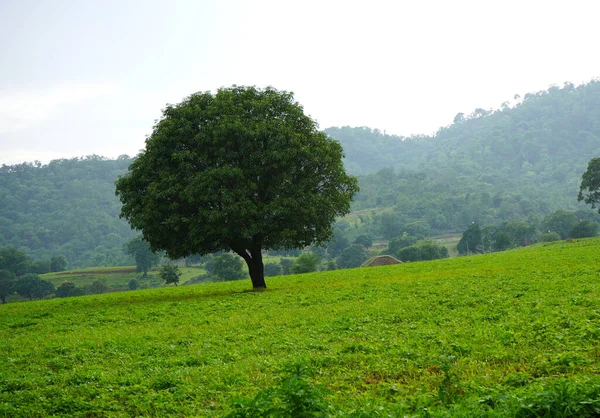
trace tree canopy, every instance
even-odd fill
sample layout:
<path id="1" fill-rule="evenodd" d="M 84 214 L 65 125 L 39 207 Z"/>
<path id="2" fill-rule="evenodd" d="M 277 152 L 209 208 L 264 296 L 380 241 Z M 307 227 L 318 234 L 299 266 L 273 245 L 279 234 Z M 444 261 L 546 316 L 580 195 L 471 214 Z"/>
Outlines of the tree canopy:
<path id="1" fill-rule="evenodd" d="M 165 250 L 169 258 L 181 258 L 193 254 L 204 254 L 232 250 L 246 261 L 254 288 L 265 288 L 261 250 L 296 248 L 330 240 L 334 218 L 349 213 L 351 199 L 358 190 L 357 180 L 347 175 L 342 164 L 343 151 L 339 143 L 318 130 L 316 122 L 304 114 L 302 106 L 295 102 L 292 93 L 269 88 L 241 87 L 222 88 L 215 94 L 208 92 L 192 94 L 180 104 L 167 106 L 146 142 L 146 147 L 130 166 L 130 171 L 116 182 L 116 192 L 123 204 L 121 213 L 155 250 Z"/>
<path id="2" fill-rule="evenodd" d="M 590 204 L 593 209 L 600 204 L 600 158 L 594 158 L 588 162 L 587 170 L 583 173 L 578 196 L 578 201 L 583 201 L 587 204 Z M 598 211 L 600 214 L 600 207 Z"/>

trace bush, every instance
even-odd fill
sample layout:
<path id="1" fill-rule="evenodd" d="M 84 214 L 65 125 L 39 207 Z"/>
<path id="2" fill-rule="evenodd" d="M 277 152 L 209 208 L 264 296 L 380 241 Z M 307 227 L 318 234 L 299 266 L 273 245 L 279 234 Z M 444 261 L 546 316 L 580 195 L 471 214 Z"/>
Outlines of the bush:
<path id="1" fill-rule="evenodd" d="M 540 240 L 542 242 L 550 242 L 559 241 L 561 240 L 561 236 L 556 232 L 552 231 L 549 231 L 541 235 Z"/>
<path id="2" fill-rule="evenodd" d="M 569 233 L 569 237 L 576 238 L 582 238 L 593 237 L 597 235 L 598 223 L 592 221 L 584 220 L 579 222 L 573 227 Z"/>
<path id="3" fill-rule="evenodd" d="M 340 255 L 337 259 L 337 267 L 341 269 L 360 267 L 368 258 L 368 255 L 366 249 L 363 245 L 357 244 L 353 244 L 342 251 Z"/>
<path id="4" fill-rule="evenodd" d="M 159 276 L 166 284 L 175 284 L 176 287 L 180 280 L 181 273 L 177 265 L 171 264 L 165 264 L 160 267 Z"/>
<path id="5" fill-rule="evenodd" d="M 91 285 L 86 288 L 87 292 L 91 294 L 101 294 L 109 290 L 109 286 L 107 286 L 105 282 L 101 280 L 95 280 Z"/>
<path id="6" fill-rule="evenodd" d="M 265 277 L 278 276 L 282 274 L 282 267 L 280 264 L 274 263 L 267 263 L 265 264 L 264 265 L 264 273 Z"/>
<path id="7" fill-rule="evenodd" d="M 370 235 L 363 234 L 365 235 L 360 235 L 354 239 L 353 244 L 357 244 L 362 245 L 366 248 L 371 247 L 373 243 L 373 241 Z"/>
<path id="8" fill-rule="evenodd" d="M 71 282 L 66 281 L 58 287 L 55 294 L 56 296 L 61 298 L 68 297 L 80 296 L 85 295 L 85 289 L 77 288 L 75 284 Z"/>
<path id="9" fill-rule="evenodd" d="M 290 270 L 293 274 L 298 274 L 312 272 L 316 271 L 320 258 L 317 254 L 311 253 L 306 253 L 299 256 L 296 261 L 291 267 Z"/>
<path id="10" fill-rule="evenodd" d="M 398 253 L 398 257 L 400 260 L 405 262 L 410 261 L 421 261 L 448 258 L 448 252 L 447 248 L 438 244 L 431 240 L 421 240 L 414 245 L 401 249 Z"/>
<path id="11" fill-rule="evenodd" d="M 131 279 L 128 284 L 128 288 L 131 290 L 137 290 L 139 287 L 139 281 L 136 279 Z"/>

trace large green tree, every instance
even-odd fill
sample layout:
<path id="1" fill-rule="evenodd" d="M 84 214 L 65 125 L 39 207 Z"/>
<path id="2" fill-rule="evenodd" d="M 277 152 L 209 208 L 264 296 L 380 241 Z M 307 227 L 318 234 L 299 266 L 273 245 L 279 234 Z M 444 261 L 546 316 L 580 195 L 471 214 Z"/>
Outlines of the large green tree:
<path id="1" fill-rule="evenodd" d="M 578 196 L 578 201 L 583 201 L 587 204 L 590 204 L 593 209 L 600 204 L 600 158 L 594 158 L 588 162 L 587 170 L 583 173 Z M 600 212 L 600 207 L 598 211 Z"/>
<path id="2" fill-rule="evenodd" d="M 313 243 L 323 243 L 331 238 L 334 218 L 349 213 L 351 199 L 358 190 L 357 180 L 347 175 L 342 162 L 343 152 L 339 143 L 318 130 L 316 122 L 304 114 L 302 106 L 295 102 L 292 93 L 269 88 L 241 87 L 221 88 L 215 95 L 208 92 L 192 94 L 180 104 L 167 106 L 146 142 L 146 147 L 130 166 L 130 172 L 116 181 L 116 192 L 123 204 L 121 213 L 155 250 L 165 250 L 169 258 L 181 258 L 194 254 L 204 254 L 232 250 L 246 261 L 254 288 L 266 288 L 261 250 L 305 247 Z"/>

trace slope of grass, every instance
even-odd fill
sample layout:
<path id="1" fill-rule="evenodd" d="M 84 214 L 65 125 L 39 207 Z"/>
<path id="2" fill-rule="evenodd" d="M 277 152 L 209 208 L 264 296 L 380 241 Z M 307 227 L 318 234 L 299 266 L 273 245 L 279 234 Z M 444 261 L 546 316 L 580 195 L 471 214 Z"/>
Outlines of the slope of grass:
<path id="1" fill-rule="evenodd" d="M 393 266 L 336 271 L 268 279 L 268 291 L 249 292 L 250 281 L 244 281 L 138 291 L 0 306 L 0 416 L 222 416 L 237 406 L 232 416 L 268 416 L 250 414 L 273 405 L 281 409 L 291 401 L 322 410 L 321 416 L 595 416 L 600 413 L 600 250 L 600 238 L 540 245 L 502 253 Z"/>

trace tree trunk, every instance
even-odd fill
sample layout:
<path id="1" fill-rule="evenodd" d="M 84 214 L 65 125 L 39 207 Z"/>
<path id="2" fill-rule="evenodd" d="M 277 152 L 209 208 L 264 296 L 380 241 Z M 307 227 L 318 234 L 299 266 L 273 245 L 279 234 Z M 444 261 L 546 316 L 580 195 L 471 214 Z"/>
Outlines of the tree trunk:
<path id="1" fill-rule="evenodd" d="M 266 285 L 264 277 L 264 267 L 263 263 L 262 258 L 261 248 L 258 246 L 250 250 L 250 254 L 247 250 L 233 250 L 244 259 L 248 267 L 249 272 L 252 284 L 254 290 L 266 289 Z"/>
<path id="2" fill-rule="evenodd" d="M 266 285 L 264 277 L 264 264 L 263 266 L 261 248 L 251 250 L 251 264 L 248 264 L 249 270 L 250 275 L 252 283 L 254 289 L 266 289 Z"/>

